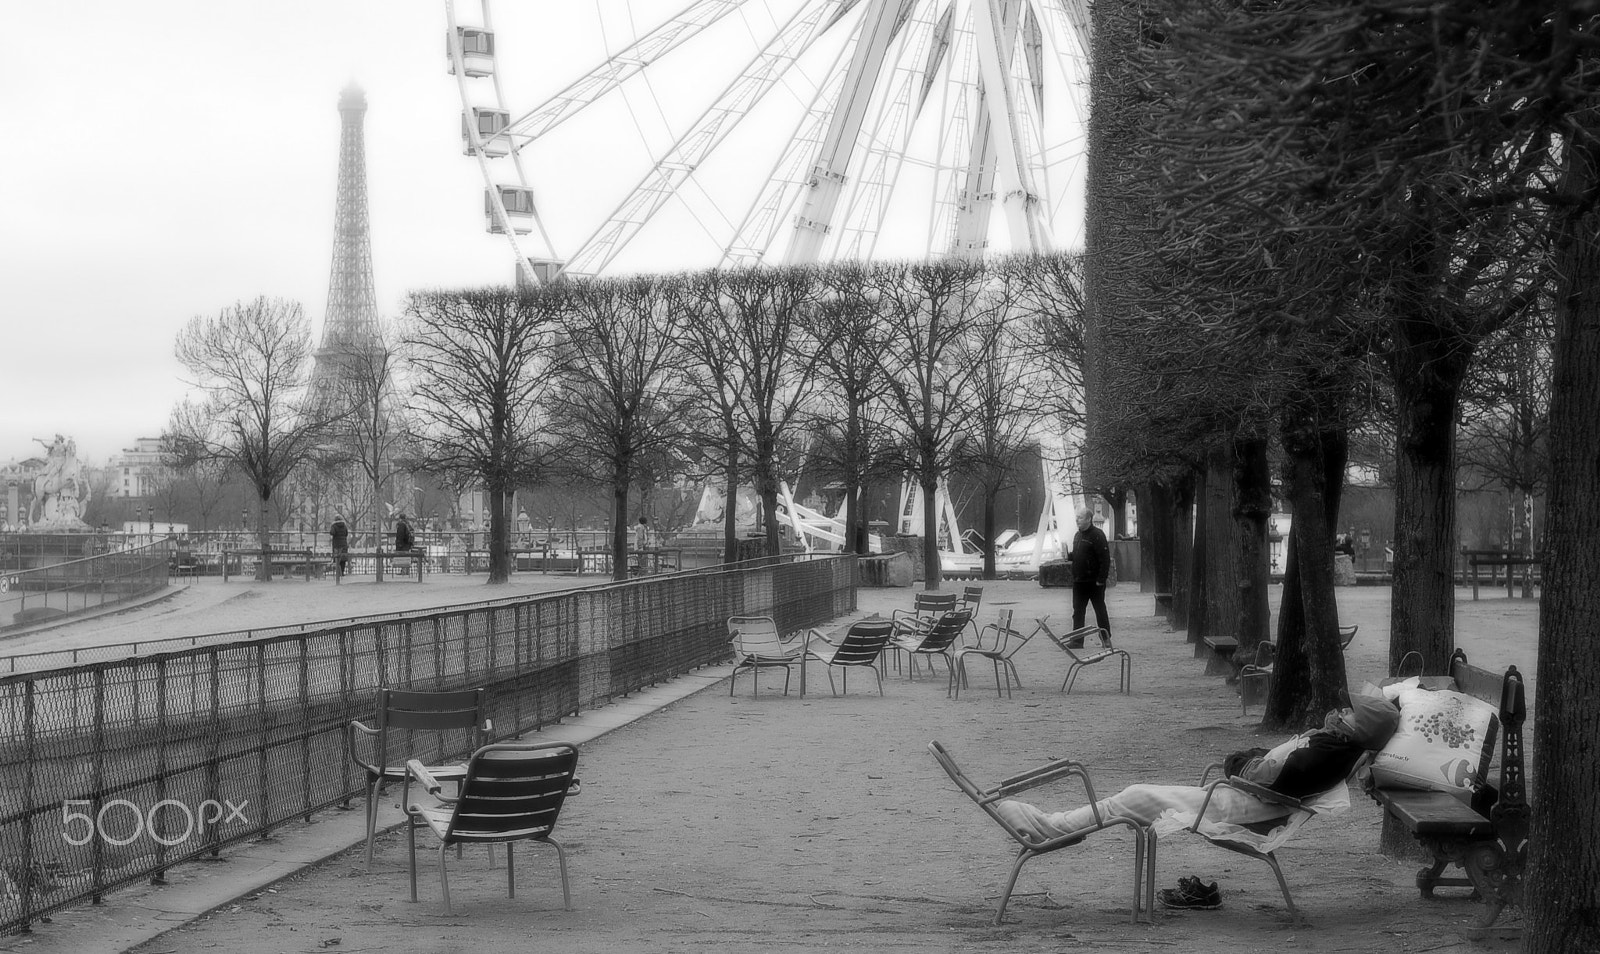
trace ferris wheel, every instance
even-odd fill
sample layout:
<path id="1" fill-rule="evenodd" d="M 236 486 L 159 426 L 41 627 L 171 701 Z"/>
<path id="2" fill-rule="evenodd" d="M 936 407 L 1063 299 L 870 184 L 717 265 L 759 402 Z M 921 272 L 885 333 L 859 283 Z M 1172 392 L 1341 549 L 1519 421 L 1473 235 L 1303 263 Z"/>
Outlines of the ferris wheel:
<path id="1" fill-rule="evenodd" d="M 607 48 L 562 89 L 528 105 L 504 79 L 518 67 L 539 68 L 517 44 L 536 28 L 496 26 L 488 0 L 446 0 L 449 67 L 460 93 L 463 146 L 482 174 L 486 228 L 504 237 L 520 280 L 543 283 L 560 275 L 589 276 L 625 269 L 629 247 L 645 241 L 675 204 L 711 204 L 692 229 L 709 245 L 705 264 L 744 265 L 897 257 L 981 256 L 991 251 L 1040 251 L 1079 243 L 1089 24 L 1086 0 L 678 0 L 676 11 Z M 580 151 L 571 144 L 549 146 L 561 132 L 581 126 L 603 104 L 687 61 L 696 80 L 676 82 L 665 97 L 688 110 L 658 124 L 668 133 L 647 144 L 637 172 L 610 177 L 617 194 L 594 198 L 558 223 L 545 215 L 547 195 L 562 184 L 540 178 L 541 150 Z M 579 138 L 598 154 L 617 149 L 618 130 L 608 125 L 604 134 Z M 659 16 L 660 3 L 638 5 Z M 659 89 L 644 98 L 660 103 Z"/>

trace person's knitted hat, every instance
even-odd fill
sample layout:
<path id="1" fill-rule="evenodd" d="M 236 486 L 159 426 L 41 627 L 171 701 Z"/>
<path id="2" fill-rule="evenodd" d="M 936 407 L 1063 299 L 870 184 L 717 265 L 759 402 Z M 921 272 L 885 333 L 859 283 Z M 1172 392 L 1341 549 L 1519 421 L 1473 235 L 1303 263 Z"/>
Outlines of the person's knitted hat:
<path id="1" fill-rule="evenodd" d="M 1398 727 L 1400 720 L 1400 710 L 1380 693 L 1358 692 L 1354 694 L 1341 692 L 1341 696 L 1349 702 L 1349 708 L 1340 710 L 1335 719 L 1331 713 L 1328 728 L 1335 728 L 1352 741 L 1361 744 L 1364 748 L 1375 751 L 1383 748 Z"/>

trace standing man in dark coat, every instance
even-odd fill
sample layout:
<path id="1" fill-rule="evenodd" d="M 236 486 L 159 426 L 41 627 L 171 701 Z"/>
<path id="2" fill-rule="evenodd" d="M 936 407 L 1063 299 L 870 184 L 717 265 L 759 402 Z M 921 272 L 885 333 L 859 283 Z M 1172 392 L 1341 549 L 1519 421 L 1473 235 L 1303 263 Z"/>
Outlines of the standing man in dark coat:
<path id="1" fill-rule="evenodd" d="M 1073 626 L 1074 631 L 1084 626 L 1086 605 L 1093 603 L 1097 624 L 1103 632 L 1103 647 L 1112 647 L 1108 614 L 1105 603 L 1105 594 L 1110 566 L 1109 546 L 1104 533 L 1094 525 L 1093 512 L 1085 507 L 1077 512 L 1078 530 L 1074 537 L 1069 559 L 1073 584 Z M 1083 642 L 1081 637 L 1072 640 L 1072 648 L 1081 648 Z"/>
<path id="2" fill-rule="evenodd" d="M 335 564 L 335 578 L 337 583 L 348 569 L 349 558 L 348 551 L 349 528 L 341 514 L 335 513 L 333 522 L 330 529 L 331 547 Z"/>

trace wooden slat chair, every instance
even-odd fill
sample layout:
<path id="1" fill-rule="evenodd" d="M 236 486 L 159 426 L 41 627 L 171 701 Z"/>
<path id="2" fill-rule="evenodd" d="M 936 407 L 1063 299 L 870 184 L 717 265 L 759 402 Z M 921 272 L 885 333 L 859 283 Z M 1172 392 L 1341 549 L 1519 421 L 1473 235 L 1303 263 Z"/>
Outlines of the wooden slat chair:
<path id="1" fill-rule="evenodd" d="M 1028 860 L 1065 848 L 1081 844 L 1093 833 L 1116 827 L 1126 827 L 1135 835 L 1132 918 L 1137 923 L 1142 909 L 1149 920 L 1154 904 L 1154 872 L 1156 856 L 1156 839 L 1152 830 L 1132 819 L 1118 816 L 1101 817 L 1096 809 L 1096 823 L 1087 829 L 1049 838 L 1040 838 L 1035 833 L 1019 829 L 996 810 L 996 804 L 1026 791 L 1058 780 L 1076 778 L 1081 782 L 1089 806 L 1098 802 L 1088 770 L 1079 762 L 1068 760 L 1052 761 L 1005 779 L 993 787 L 979 787 L 967 777 L 940 742 L 929 743 L 930 751 L 958 788 L 978 805 L 1020 848 L 1001 894 L 994 919 L 996 925 L 1002 923 L 1006 907 L 1022 867 Z"/>
<path id="2" fill-rule="evenodd" d="M 750 670 L 753 677 L 755 696 L 759 696 L 760 669 L 782 667 L 785 671 L 784 695 L 788 694 L 790 678 L 790 667 L 797 665 L 804 666 L 809 647 L 810 631 L 784 638 L 780 636 L 774 618 L 767 616 L 734 616 L 729 618 L 727 625 L 735 657 L 735 668 L 730 681 L 730 697 L 734 692 L 734 686 L 739 671 Z"/>
<path id="3" fill-rule="evenodd" d="M 841 667 L 845 693 L 848 693 L 848 673 L 851 668 L 867 667 L 875 674 L 880 695 L 883 695 L 882 676 L 878 661 L 894 633 L 894 624 L 888 619 L 870 618 L 852 624 L 839 642 L 835 643 L 825 635 L 815 630 L 810 633 L 811 639 L 830 647 L 827 652 L 815 648 L 808 654 L 826 665 L 831 689 L 838 694 L 833 681 L 832 668 Z"/>
<path id="4" fill-rule="evenodd" d="M 409 777 L 407 763 L 417 752 L 413 731 L 440 733 L 435 742 L 437 752 L 470 753 L 489 741 L 493 732 L 492 721 L 486 717 L 484 690 L 422 691 L 381 688 L 377 691 L 377 727 L 371 727 L 358 720 L 348 724 L 346 732 L 347 748 L 352 759 L 367 775 L 366 864 L 371 867 L 380 789 L 386 781 L 403 781 Z M 465 776 L 467 766 L 464 762 L 429 765 L 430 773 L 435 780 L 456 782 Z M 362 737 L 371 741 L 366 745 L 358 744 Z"/>
<path id="5" fill-rule="evenodd" d="M 562 884 L 564 908 L 571 911 L 570 888 L 563 847 L 551 837 L 565 799 L 579 791 L 579 781 L 574 777 L 578 756 L 576 747 L 567 742 L 505 743 L 485 746 L 473 753 L 454 799 L 442 796 L 442 782 L 418 761 L 407 762 L 408 774 L 403 800 L 409 820 L 408 835 L 411 902 L 417 901 L 416 833 L 422 828 L 439 839 L 438 862 L 445 913 L 451 909 L 445 851 L 453 844 L 505 844 L 508 897 L 515 897 L 514 842 L 535 840 L 556 848 Z M 413 800 L 410 786 L 414 782 L 436 797 L 436 804 L 426 805 Z"/>

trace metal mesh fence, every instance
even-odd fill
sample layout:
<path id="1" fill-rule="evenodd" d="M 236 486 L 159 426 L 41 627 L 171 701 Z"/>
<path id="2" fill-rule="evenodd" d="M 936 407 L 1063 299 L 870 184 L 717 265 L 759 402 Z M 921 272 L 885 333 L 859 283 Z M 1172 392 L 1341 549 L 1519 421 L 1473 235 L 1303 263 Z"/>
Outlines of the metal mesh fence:
<path id="1" fill-rule="evenodd" d="M 485 688 L 497 736 L 514 735 L 729 656 L 724 619 L 733 614 L 771 614 L 785 630 L 821 623 L 855 609 L 854 557 L 833 557 L 662 577 L 499 603 L 344 623 L 306 632 L 0 678 L 0 879 L 0 931 L 18 928 L 57 908 L 72 904 L 359 795 L 363 780 L 346 747 L 346 727 L 352 719 L 371 720 L 375 687 Z M 464 743 L 421 734 L 412 751 L 427 762 L 464 757 Z"/>
<path id="2" fill-rule="evenodd" d="M 32 552 L 15 547 L 7 553 L 6 568 L 0 568 L 0 631 L 136 598 L 167 586 L 170 547 L 166 540 L 138 547 L 76 558 L 49 552 Z"/>

